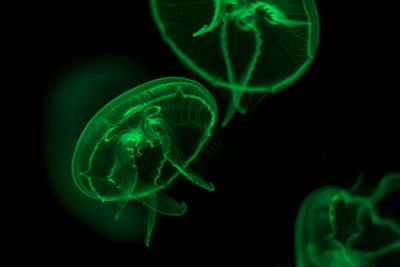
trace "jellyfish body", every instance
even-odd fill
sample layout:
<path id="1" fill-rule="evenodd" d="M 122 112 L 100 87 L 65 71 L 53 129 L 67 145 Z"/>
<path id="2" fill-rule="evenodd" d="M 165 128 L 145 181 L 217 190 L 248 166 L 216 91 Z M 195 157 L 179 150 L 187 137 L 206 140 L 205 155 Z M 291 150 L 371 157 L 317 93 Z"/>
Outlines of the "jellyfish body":
<path id="1" fill-rule="evenodd" d="M 319 21 L 317 9 L 313 0 L 213 0 L 206 1 L 151 0 L 152 13 L 163 38 L 184 64 L 214 86 L 218 86 L 231 90 L 232 94 L 232 105 L 225 118 L 223 124 L 228 122 L 236 109 L 242 113 L 246 113 L 246 107 L 242 106 L 240 102 L 243 93 L 274 93 L 287 87 L 303 75 L 313 61 L 319 41 Z"/>
<path id="2" fill-rule="evenodd" d="M 186 210 L 186 204 L 177 202 L 160 191 L 165 188 L 180 174 L 196 185 L 213 192 L 214 187 L 189 168 L 189 163 L 197 157 L 203 145 L 211 135 L 216 120 L 217 110 L 215 101 L 211 94 L 200 84 L 191 80 L 182 78 L 163 78 L 146 83 L 130 90 L 114 99 L 101 109 L 89 122 L 82 133 L 76 146 L 72 162 L 72 171 L 74 180 L 78 188 L 87 196 L 105 202 L 116 202 L 116 220 L 129 200 L 136 200 L 148 208 L 148 218 L 146 238 L 146 246 L 149 244 L 156 213 L 167 215 L 182 215 Z"/>
<path id="3" fill-rule="evenodd" d="M 296 222 L 295 235 L 296 267 L 339 267 L 397 266 L 400 261 L 400 224 L 399 217 L 394 214 L 400 215 L 399 203 L 394 203 L 391 213 L 384 213 L 379 205 L 390 198 L 393 202 L 393 196 L 400 193 L 400 173 L 386 175 L 372 194 L 368 196 L 358 196 L 354 189 L 346 190 L 342 188 L 333 186 L 320 188 L 309 195 L 303 203 L 299 211 Z"/>

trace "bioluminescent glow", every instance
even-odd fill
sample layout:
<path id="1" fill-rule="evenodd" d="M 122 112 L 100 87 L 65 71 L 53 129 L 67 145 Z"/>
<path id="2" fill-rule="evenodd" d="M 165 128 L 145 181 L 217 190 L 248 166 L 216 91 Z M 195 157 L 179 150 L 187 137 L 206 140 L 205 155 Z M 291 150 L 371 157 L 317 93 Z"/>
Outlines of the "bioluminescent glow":
<path id="1" fill-rule="evenodd" d="M 162 37 L 185 65 L 213 85 L 232 90 L 232 102 L 222 123 L 226 125 L 233 115 L 236 109 L 242 113 L 246 113 L 246 107 L 240 104 L 243 93 L 274 93 L 287 87 L 301 77 L 309 67 L 315 56 L 319 41 L 319 18 L 316 6 L 313 0 L 211 0 L 207 1 L 193 0 L 189 1 L 173 0 L 151 0 L 151 7 L 155 22 L 161 33 Z"/>
<path id="2" fill-rule="evenodd" d="M 372 194 L 367 196 L 357 194 L 360 183 L 348 190 L 335 186 L 329 186 L 318 189 L 309 195 L 302 204 L 297 217 L 295 233 L 296 267 L 346 267 L 383 266 L 387 267 L 398 266 L 400 259 L 400 222 L 399 203 L 395 201 L 394 196 L 400 194 L 400 173 L 393 173 L 384 176 L 380 183 Z M 384 211 L 381 204 L 385 202 L 387 206 L 384 208 L 393 207 L 388 211 Z"/>
<path id="3" fill-rule="evenodd" d="M 89 122 L 82 133 L 76 146 L 72 162 L 72 170 L 75 183 L 82 192 L 89 197 L 104 202 L 114 202 L 116 206 L 115 220 L 129 201 L 134 199 L 149 209 L 147 221 L 146 245 L 149 246 L 153 227 L 155 222 L 156 213 L 175 216 L 185 213 L 187 205 L 178 202 L 163 193 L 162 189 L 166 188 L 178 175 L 182 175 L 194 184 L 207 190 L 213 191 L 215 187 L 189 168 L 189 163 L 195 159 L 206 141 L 211 135 L 217 116 L 217 108 L 213 97 L 202 85 L 189 79 L 179 78 L 162 78 L 144 84 L 134 88 L 119 96 L 103 107 Z"/>

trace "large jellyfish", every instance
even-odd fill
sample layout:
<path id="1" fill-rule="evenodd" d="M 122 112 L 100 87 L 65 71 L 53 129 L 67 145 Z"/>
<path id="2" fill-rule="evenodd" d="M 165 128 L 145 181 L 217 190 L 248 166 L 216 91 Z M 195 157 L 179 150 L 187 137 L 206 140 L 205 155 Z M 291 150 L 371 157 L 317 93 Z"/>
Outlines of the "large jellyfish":
<path id="1" fill-rule="evenodd" d="M 380 183 L 371 194 L 361 193 L 359 182 L 349 190 L 334 186 L 323 187 L 310 194 L 303 203 L 299 211 L 296 223 L 295 234 L 296 267 L 365 267 L 380 266 L 384 267 L 399 266 L 400 260 L 400 205 L 399 201 L 400 187 L 400 173 L 393 173 L 384 176 Z"/>
<path id="2" fill-rule="evenodd" d="M 217 109 L 215 101 L 211 94 L 200 84 L 191 80 L 182 78 L 162 78 L 144 84 L 130 90 L 111 101 L 98 112 L 89 122 L 82 133 L 77 143 L 72 162 L 72 173 L 77 186 L 86 196 L 106 202 L 114 202 L 116 206 L 115 220 L 129 200 L 135 200 L 148 208 L 147 228 L 145 242 L 148 247 L 155 221 L 156 213 L 175 216 L 183 214 L 186 210 L 186 204 L 178 202 L 163 193 L 162 189 L 168 186 L 178 175 L 182 175 L 194 184 L 209 191 L 213 191 L 215 187 L 189 168 L 189 163 L 195 159 L 211 134 L 217 118 Z"/>
<path id="3" fill-rule="evenodd" d="M 226 125 L 237 109 L 240 113 L 246 113 L 247 107 L 240 102 L 244 93 L 274 93 L 287 87 L 301 77 L 309 67 L 315 56 L 319 41 L 319 19 L 317 9 L 313 0 L 190 0 L 186 1 L 176 0 L 151 0 L 151 7 L 154 19 L 160 31 L 163 38 L 184 64 L 214 86 L 218 86 L 231 90 L 232 101 L 221 124 Z"/>

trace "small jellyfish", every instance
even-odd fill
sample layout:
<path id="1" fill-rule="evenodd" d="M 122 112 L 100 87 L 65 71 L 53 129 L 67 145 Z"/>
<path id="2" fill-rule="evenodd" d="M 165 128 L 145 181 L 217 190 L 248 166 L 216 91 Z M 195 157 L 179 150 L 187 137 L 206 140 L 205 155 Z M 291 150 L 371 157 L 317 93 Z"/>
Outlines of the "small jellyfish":
<path id="1" fill-rule="evenodd" d="M 164 215 L 178 216 L 186 212 L 186 204 L 178 202 L 161 192 L 180 174 L 196 185 L 210 191 L 214 191 L 214 186 L 189 168 L 189 163 L 195 159 L 211 134 L 217 118 L 217 108 L 214 98 L 202 85 L 189 79 L 172 77 L 154 80 L 134 88 L 117 97 L 102 108 L 89 122 L 83 131 L 76 146 L 72 162 L 72 172 L 75 183 L 82 193 L 91 198 L 106 202 L 114 202 L 116 207 L 115 220 L 119 217 L 122 210 L 129 200 L 135 200 L 147 207 L 147 227 L 145 243 L 149 247 L 151 233 L 155 222 L 156 212 Z"/>
<path id="2" fill-rule="evenodd" d="M 319 41 L 319 17 L 314 0 L 192 0 L 188 1 L 174 0 L 151 0 L 151 7 L 154 19 L 161 33 L 162 37 L 185 65 L 213 85 L 231 90 L 232 96 L 232 101 L 223 121 L 223 125 L 227 124 L 237 109 L 241 113 L 246 113 L 246 107 L 241 104 L 241 99 L 244 93 L 260 93 L 269 94 L 274 93 L 287 87 L 301 77 L 309 67 L 315 56 Z"/>
<path id="3" fill-rule="evenodd" d="M 393 173 L 384 176 L 380 183 L 372 193 L 366 196 L 359 192 L 359 182 L 349 190 L 334 186 L 323 187 L 311 193 L 302 204 L 297 217 L 295 231 L 296 267 L 360 267 L 378 266 L 390 267 L 399 266 L 400 258 L 400 208 L 399 204 L 400 184 L 400 173 Z"/>

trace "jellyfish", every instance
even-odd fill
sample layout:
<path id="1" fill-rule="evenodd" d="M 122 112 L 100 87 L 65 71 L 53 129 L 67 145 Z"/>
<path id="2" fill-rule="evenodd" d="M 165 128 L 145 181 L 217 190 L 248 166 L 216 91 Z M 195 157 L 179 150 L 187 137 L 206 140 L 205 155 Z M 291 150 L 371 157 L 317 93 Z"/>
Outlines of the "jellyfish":
<path id="1" fill-rule="evenodd" d="M 319 18 L 316 6 L 313 0 L 194 0 L 187 1 L 174 0 L 151 0 L 151 8 L 154 20 L 161 33 L 162 37 L 172 50 L 186 66 L 214 86 L 231 90 L 232 100 L 223 120 L 222 124 L 226 125 L 237 110 L 244 115 L 249 108 L 240 103 L 244 93 L 253 94 L 258 93 L 257 98 L 282 90 L 300 78 L 310 66 L 315 56 L 319 41 Z"/>
<path id="2" fill-rule="evenodd" d="M 102 108 L 89 122 L 83 131 L 76 146 L 72 161 L 72 172 L 75 183 L 81 192 L 91 198 L 106 202 L 115 202 L 115 219 L 117 220 L 129 200 L 136 200 L 147 208 L 145 245 L 149 246 L 153 227 L 157 213 L 165 215 L 176 216 L 182 215 L 186 210 L 186 204 L 177 201 L 166 195 L 163 191 L 174 179 L 181 175 L 195 185 L 210 191 L 215 190 L 214 186 L 192 170 L 189 165 L 198 155 L 203 146 L 212 133 L 217 117 L 217 108 L 214 98 L 203 86 L 196 82 L 185 78 L 169 77 L 151 81 L 134 88 L 117 97 Z"/>
<path id="3" fill-rule="evenodd" d="M 400 184 L 400 173 L 392 173 L 384 176 L 375 190 L 368 194 L 360 194 L 360 182 L 350 189 L 346 189 L 336 186 L 329 186 L 323 187 L 311 193 L 305 200 L 301 206 L 297 217 L 295 229 L 295 246 L 297 267 L 356 267 L 383 266 L 387 267 L 399 266 L 400 258 L 400 208 L 399 204 Z"/>

